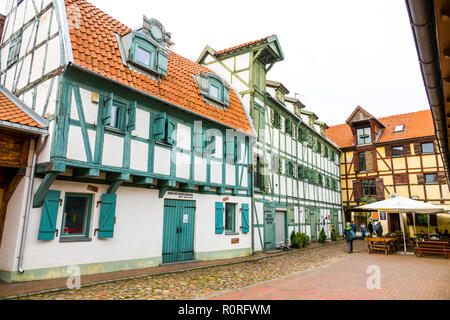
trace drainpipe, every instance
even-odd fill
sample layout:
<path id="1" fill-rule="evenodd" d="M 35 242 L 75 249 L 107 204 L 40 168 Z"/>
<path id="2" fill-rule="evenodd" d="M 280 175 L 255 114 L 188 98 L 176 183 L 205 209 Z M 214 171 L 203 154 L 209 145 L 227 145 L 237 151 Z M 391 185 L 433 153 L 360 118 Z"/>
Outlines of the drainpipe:
<path id="1" fill-rule="evenodd" d="M 41 151 L 48 133 L 46 133 L 41 135 L 39 139 L 36 139 L 36 143 L 35 150 L 33 156 L 31 172 L 29 185 L 28 186 L 26 207 L 25 211 L 22 234 L 20 247 L 18 267 L 18 272 L 22 274 L 26 271 L 23 270 L 23 261 L 27 234 L 29 217 L 31 208 L 32 191 L 33 191 L 35 173 L 37 157 L 40 152 Z"/>

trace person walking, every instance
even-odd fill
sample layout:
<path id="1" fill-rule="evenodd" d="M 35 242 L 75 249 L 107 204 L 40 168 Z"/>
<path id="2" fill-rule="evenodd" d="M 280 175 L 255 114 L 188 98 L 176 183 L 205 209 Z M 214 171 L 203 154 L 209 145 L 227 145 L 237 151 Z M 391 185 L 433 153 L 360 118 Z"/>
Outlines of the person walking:
<path id="1" fill-rule="evenodd" d="M 357 226 L 353 220 L 351 224 L 352 225 L 350 225 L 353 230 L 353 231 L 356 235 L 357 230 Z"/>
<path id="2" fill-rule="evenodd" d="M 347 242 L 348 249 L 348 253 L 353 253 L 353 242 L 354 238 L 352 234 L 353 232 L 353 230 L 350 223 L 347 223 L 347 225 L 344 231 L 344 236 Z"/>
<path id="3" fill-rule="evenodd" d="M 381 223 L 382 222 L 378 222 L 374 229 L 377 235 L 377 236 L 381 237 L 383 234 L 383 229 Z"/>
<path id="4" fill-rule="evenodd" d="M 374 229 L 372 222 L 369 222 L 368 229 L 369 232 L 372 237 Z"/>
<path id="5" fill-rule="evenodd" d="M 364 222 L 363 222 L 360 227 L 360 231 L 362 235 L 362 239 L 364 242 L 367 232 L 367 228 Z"/>

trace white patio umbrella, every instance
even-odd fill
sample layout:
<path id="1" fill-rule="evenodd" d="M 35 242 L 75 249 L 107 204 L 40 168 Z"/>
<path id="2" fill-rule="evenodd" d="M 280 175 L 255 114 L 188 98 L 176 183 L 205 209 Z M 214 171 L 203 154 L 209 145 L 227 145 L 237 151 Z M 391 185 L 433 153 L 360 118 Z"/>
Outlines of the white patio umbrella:
<path id="1" fill-rule="evenodd" d="M 392 194 L 389 199 L 368 204 L 357 208 L 372 211 L 383 211 L 390 212 L 407 213 L 411 213 L 428 214 L 426 215 L 441 213 L 448 213 L 449 209 L 439 206 L 407 198 L 401 197 L 395 194 Z M 405 229 L 402 216 L 400 219 L 404 240 L 404 249 L 406 254 L 406 242 Z"/>

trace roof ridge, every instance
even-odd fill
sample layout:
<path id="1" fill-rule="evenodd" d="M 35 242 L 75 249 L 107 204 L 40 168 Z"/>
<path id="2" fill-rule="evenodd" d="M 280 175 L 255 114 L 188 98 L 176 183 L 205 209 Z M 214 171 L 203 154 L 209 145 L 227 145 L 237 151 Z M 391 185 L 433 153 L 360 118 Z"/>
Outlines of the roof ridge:
<path id="1" fill-rule="evenodd" d="M 257 40 L 250 41 L 237 45 L 227 48 L 220 50 L 215 50 L 216 55 L 219 55 L 228 52 L 233 51 L 238 49 L 243 48 L 250 45 L 256 44 L 260 42 L 264 41 L 273 36 L 275 36 L 275 34 L 273 34 Z"/>

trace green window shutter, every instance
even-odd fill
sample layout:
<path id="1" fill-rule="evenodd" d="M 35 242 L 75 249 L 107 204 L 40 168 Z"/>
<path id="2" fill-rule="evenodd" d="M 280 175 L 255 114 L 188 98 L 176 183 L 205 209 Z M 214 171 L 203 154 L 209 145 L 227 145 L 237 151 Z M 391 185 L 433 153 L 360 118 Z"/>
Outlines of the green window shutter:
<path id="1" fill-rule="evenodd" d="M 303 168 L 300 164 L 298 167 L 297 165 L 297 178 L 299 179 L 303 179 Z"/>
<path id="2" fill-rule="evenodd" d="M 218 234 L 222 234 L 224 231 L 224 217 L 223 219 L 224 213 L 224 207 L 223 202 L 216 202 L 215 209 L 215 233 Z"/>
<path id="3" fill-rule="evenodd" d="M 109 126 L 111 123 L 112 112 L 112 108 L 114 97 L 113 93 L 112 93 L 105 99 L 104 103 L 103 114 L 103 124 L 107 126 Z"/>
<path id="4" fill-rule="evenodd" d="M 128 118 L 127 131 L 129 131 L 130 132 L 135 130 L 136 128 L 136 114 L 137 102 L 135 101 L 131 103 L 128 106 L 127 113 L 128 111 Z"/>
<path id="5" fill-rule="evenodd" d="M 167 119 L 166 123 L 167 125 L 167 134 L 166 132 L 167 142 L 168 144 L 173 145 L 175 144 L 175 139 L 173 136 L 173 134 L 175 130 L 175 126 L 174 122 L 170 119 Z"/>
<path id="6" fill-rule="evenodd" d="M 165 140 L 166 136 L 166 113 L 162 113 L 155 116 L 154 125 L 154 129 L 153 136 L 154 140 Z"/>
<path id="7" fill-rule="evenodd" d="M 223 103 L 228 106 L 230 103 L 230 91 L 229 87 L 225 84 L 223 86 Z"/>
<path id="8" fill-rule="evenodd" d="M 98 238 L 101 239 L 113 238 L 114 231 L 115 217 L 116 204 L 117 194 L 103 194 L 101 202 L 101 208 L 99 224 L 99 229 Z"/>
<path id="9" fill-rule="evenodd" d="M 55 236 L 56 228 L 56 223 L 60 201 L 61 192 L 59 191 L 49 190 L 44 200 L 41 216 L 40 227 L 39 229 L 38 240 L 54 240 Z"/>
<path id="10" fill-rule="evenodd" d="M 274 124 L 274 127 L 276 122 L 275 119 L 275 113 L 274 109 L 270 109 L 270 113 L 271 115 L 270 119 L 273 126 Z"/>
<path id="11" fill-rule="evenodd" d="M 262 171 L 263 187 L 263 191 L 268 192 L 270 191 L 270 184 L 268 172 L 269 172 L 268 168 L 268 164 L 264 164 L 263 169 L 264 167 L 263 173 Z"/>
<path id="12" fill-rule="evenodd" d="M 245 233 L 249 233 L 249 228 L 250 230 L 249 223 L 249 205 L 247 204 L 242 204 L 242 232 Z"/>
<path id="13" fill-rule="evenodd" d="M 163 50 L 158 50 L 158 72 L 163 75 L 166 76 L 167 76 L 168 66 L 168 53 Z"/>

